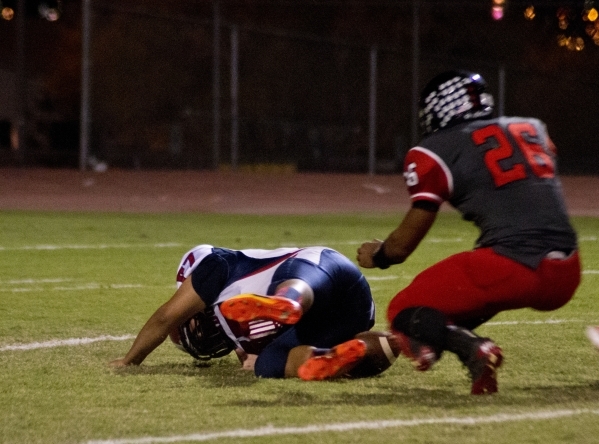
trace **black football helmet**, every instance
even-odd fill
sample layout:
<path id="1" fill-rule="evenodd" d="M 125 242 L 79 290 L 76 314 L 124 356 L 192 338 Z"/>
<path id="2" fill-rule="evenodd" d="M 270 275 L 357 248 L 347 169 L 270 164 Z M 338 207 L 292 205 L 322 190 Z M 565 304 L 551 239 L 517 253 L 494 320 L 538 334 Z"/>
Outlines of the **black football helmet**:
<path id="1" fill-rule="evenodd" d="M 428 83 L 421 93 L 419 104 L 419 121 L 422 135 L 426 136 L 439 130 L 453 126 L 464 121 L 491 118 L 494 110 L 494 102 L 493 97 L 489 92 L 485 80 L 478 74 L 465 71 L 454 70 L 445 72 L 437 76 Z"/>
<path id="2" fill-rule="evenodd" d="M 179 333 L 181 344 L 190 355 L 199 360 L 206 361 L 212 358 L 218 358 L 228 355 L 235 347 L 233 341 L 227 337 L 221 328 L 218 319 L 215 314 L 212 307 L 208 307 L 204 312 L 199 312 L 179 327 Z"/>

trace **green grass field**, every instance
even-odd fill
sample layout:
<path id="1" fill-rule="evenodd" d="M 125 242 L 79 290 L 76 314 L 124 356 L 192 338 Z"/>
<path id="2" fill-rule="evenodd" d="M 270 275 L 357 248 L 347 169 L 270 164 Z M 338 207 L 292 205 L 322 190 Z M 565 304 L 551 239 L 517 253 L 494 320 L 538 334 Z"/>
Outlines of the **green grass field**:
<path id="1" fill-rule="evenodd" d="M 0 439 L 4 443 L 161 443 L 165 442 L 322 443 L 599 443 L 599 354 L 584 337 L 585 326 L 599 323 L 599 218 L 575 218 L 584 266 L 583 281 L 572 303 L 553 313 L 541 313 L 528 310 L 503 313 L 477 331 L 493 338 L 504 350 L 505 362 L 499 373 L 499 394 L 492 396 L 470 397 L 467 373 L 454 356 L 446 354 L 432 371 L 417 374 L 403 357 L 379 378 L 306 383 L 298 380 L 261 380 L 241 370 L 233 355 L 201 365 L 165 342 L 139 367 L 114 372 L 106 363 L 125 354 L 134 336 L 154 310 L 173 293 L 175 273 L 181 256 L 190 248 L 203 242 L 236 249 L 315 245 L 331 246 L 353 259 L 360 241 L 387 235 L 402 215 L 296 216 L 147 215 L 25 212 L 0 212 Z M 391 297 L 426 266 L 454 252 L 471 248 L 478 232 L 453 213 L 443 213 L 419 249 L 405 264 L 385 270 L 365 270 L 378 306 L 376 329 L 385 329 L 384 312 Z"/>

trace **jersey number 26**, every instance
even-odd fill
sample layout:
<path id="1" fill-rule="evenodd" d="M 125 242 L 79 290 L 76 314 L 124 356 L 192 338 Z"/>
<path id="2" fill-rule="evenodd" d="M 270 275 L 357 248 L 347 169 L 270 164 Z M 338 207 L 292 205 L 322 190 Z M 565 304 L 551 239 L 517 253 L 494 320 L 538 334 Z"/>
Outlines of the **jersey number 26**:
<path id="1" fill-rule="evenodd" d="M 496 187 L 500 187 L 511 182 L 527 178 L 527 172 L 524 164 L 513 160 L 514 149 L 519 149 L 522 153 L 533 174 L 541 178 L 553 178 L 555 169 L 552 158 L 545 151 L 541 145 L 528 140 L 523 136 L 534 137 L 538 136 L 536 130 L 532 124 L 525 122 L 521 123 L 512 123 L 507 125 L 507 131 L 516 142 L 516 147 L 510 142 L 504 129 L 498 125 L 490 125 L 472 132 L 472 139 L 475 145 L 479 146 L 489 143 L 492 138 L 494 147 L 486 151 L 484 155 L 484 161 L 494 181 Z M 500 162 L 505 166 L 503 168 Z"/>

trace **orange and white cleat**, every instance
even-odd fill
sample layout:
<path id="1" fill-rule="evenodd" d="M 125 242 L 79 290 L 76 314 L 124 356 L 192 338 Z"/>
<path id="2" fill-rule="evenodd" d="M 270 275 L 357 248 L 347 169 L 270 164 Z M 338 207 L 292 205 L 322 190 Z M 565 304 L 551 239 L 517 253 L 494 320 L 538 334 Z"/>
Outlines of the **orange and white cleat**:
<path id="1" fill-rule="evenodd" d="M 235 296 L 221 303 L 220 310 L 224 317 L 239 322 L 248 322 L 257 319 L 268 319 L 283 324 L 294 324 L 299 321 L 303 313 L 301 305 L 297 302 L 291 299 L 277 296 L 264 296 L 248 293 Z"/>
<path id="2" fill-rule="evenodd" d="M 358 339 L 353 339 L 336 346 L 326 353 L 321 355 L 311 357 L 298 368 L 298 375 L 302 380 L 311 381 L 328 379 L 343 376 L 353 368 L 366 355 L 367 347 L 365 342 Z"/>

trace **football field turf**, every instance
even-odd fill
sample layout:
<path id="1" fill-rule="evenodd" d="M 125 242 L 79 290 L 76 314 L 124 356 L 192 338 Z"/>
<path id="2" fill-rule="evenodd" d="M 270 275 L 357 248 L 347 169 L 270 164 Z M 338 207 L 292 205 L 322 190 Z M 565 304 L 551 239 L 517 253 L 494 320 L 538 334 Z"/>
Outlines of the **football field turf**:
<path id="1" fill-rule="evenodd" d="M 574 299 L 562 309 L 547 313 L 525 310 L 503 313 L 478 329 L 478 334 L 491 337 L 504 349 L 505 363 L 499 371 L 499 394 L 489 396 L 472 397 L 466 369 L 449 353 L 429 372 L 417 373 L 403 356 L 381 376 L 369 379 L 310 382 L 295 380 L 263 380 L 241 370 L 234 355 L 200 364 L 165 341 L 140 367 L 112 371 L 106 363 L 124 355 L 147 318 L 174 293 L 176 269 L 184 252 L 201 242 L 235 249 L 317 245 L 333 247 L 354 260 L 359 243 L 374 237 L 384 238 L 402 215 L 238 216 L 234 215 L 75 213 L 5 211 L 0 217 L 0 443 L 182 443 L 186 442 L 297 443 L 599 443 L 599 354 L 585 337 L 585 327 L 599 323 L 599 218 L 573 217 L 579 236 L 584 275 Z M 389 299 L 421 270 L 449 254 L 471 248 L 478 232 L 453 213 L 442 213 L 431 231 L 407 263 L 384 270 L 364 270 L 377 304 L 377 329 L 385 329 L 384 313 Z"/>

